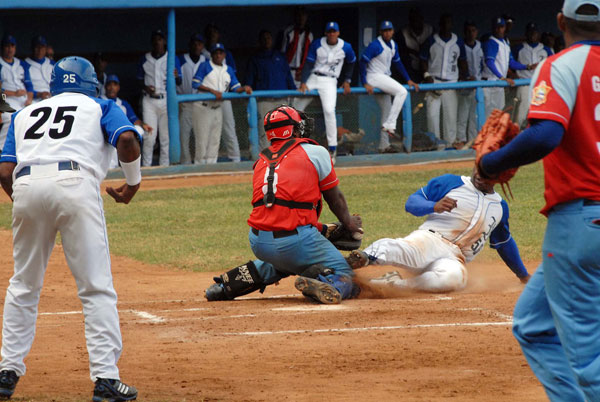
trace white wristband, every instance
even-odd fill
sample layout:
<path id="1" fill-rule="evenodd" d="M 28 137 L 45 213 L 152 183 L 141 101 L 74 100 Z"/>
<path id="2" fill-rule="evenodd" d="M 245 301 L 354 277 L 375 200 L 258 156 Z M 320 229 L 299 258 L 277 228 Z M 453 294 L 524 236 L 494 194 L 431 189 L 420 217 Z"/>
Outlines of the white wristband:
<path id="1" fill-rule="evenodd" d="M 134 186 L 140 183 L 142 178 L 141 173 L 141 154 L 137 159 L 131 162 L 127 162 L 119 161 L 121 165 L 123 172 L 125 176 L 126 182 L 129 186 Z"/>

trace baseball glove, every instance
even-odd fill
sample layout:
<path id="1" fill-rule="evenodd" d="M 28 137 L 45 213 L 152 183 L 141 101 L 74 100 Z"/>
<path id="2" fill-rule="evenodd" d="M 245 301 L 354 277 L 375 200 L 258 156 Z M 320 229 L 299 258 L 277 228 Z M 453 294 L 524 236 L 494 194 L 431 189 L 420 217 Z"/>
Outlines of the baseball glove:
<path id="1" fill-rule="evenodd" d="M 486 179 L 492 183 L 501 183 L 503 190 L 506 183 L 508 190 L 512 196 L 508 183 L 514 176 L 519 168 L 514 168 L 506 170 L 496 175 L 491 176 L 482 171 L 480 166 L 481 158 L 485 155 L 501 148 L 514 139 L 520 133 L 519 126 L 511 121 L 509 114 L 495 108 L 489 116 L 475 140 L 473 146 L 476 152 L 476 166 L 481 177 Z"/>
<path id="2" fill-rule="evenodd" d="M 337 249 L 349 251 L 359 249 L 362 243 L 363 233 L 359 232 L 352 233 L 340 222 L 333 222 L 335 223 L 323 224 L 326 228 L 324 235 Z M 356 219 L 359 227 L 362 227 L 362 221 L 359 215 L 353 215 L 354 219 Z"/>

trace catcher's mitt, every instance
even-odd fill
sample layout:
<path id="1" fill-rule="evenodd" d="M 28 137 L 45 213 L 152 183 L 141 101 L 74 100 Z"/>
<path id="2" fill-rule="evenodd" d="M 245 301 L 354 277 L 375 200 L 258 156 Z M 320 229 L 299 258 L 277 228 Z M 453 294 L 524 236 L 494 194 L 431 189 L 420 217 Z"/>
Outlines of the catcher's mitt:
<path id="1" fill-rule="evenodd" d="M 495 108 L 489 116 L 475 140 L 473 146 L 476 152 L 476 166 L 481 177 L 493 183 L 501 183 L 504 192 L 505 183 L 512 198 L 512 193 L 507 183 L 511 180 L 517 172 L 518 168 L 509 169 L 493 176 L 485 173 L 480 166 L 481 158 L 485 155 L 501 148 L 513 140 L 520 131 L 519 126 L 511 121 L 509 114 Z"/>
<path id="2" fill-rule="evenodd" d="M 359 232 L 352 233 L 340 222 L 333 222 L 335 223 L 323 224 L 326 228 L 324 235 L 337 249 L 349 251 L 359 249 L 362 243 L 363 233 Z M 353 218 L 357 220 L 358 226 L 362 228 L 362 221 L 359 215 L 353 215 Z"/>

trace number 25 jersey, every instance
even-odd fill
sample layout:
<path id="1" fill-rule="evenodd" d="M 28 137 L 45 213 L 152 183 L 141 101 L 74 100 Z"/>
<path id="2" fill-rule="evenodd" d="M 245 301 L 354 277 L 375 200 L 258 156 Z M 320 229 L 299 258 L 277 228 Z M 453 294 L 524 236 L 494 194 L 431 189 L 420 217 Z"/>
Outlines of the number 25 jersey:
<path id="1" fill-rule="evenodd" d="M 26 166 L 66 161 L 77 161 L 82 168 L 92 172 L 99 181 L 106 176 L 111 156 L 111 147 L 116 147 L 118 138 L 124 131 L 136 131 L 120 108 L 111 100 L 104 100 L 77 93 L 66 92 L 27 107 L 13 115 L 0 161 L 17 163 L 15 173 Z"/>

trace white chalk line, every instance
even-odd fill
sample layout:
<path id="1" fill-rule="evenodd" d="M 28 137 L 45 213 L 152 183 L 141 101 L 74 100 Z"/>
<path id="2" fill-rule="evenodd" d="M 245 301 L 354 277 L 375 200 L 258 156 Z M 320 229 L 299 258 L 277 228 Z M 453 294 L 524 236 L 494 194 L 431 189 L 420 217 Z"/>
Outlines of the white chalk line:
<path id="1" fill-rule="evenodd" d="M 480 311 L 490 313 L 493 315 L 497 316 L 499 318 L 508 320 L 512 320 L 512 316 L 510 315 L 505 314 L 495 310 L 484 308 L 476 307 L 472 307 L 474 308 L 458 308 L 453 310 L 460 311 Z"/>
<path id="2" fill-rule="evenodd" d="M 267 331 L 254 331 L 222 333 L 218 335 L 241 336 L 259 336 L 289 334 L 323 333 L 352 332 L 379 331 L 408 329 L 431 328 L 458 327 L 470 327 L 493 326 L 505 326 L 512 325 L 512 321 L 505 321 L 503 322 L 487 322 L 465 323 L 422 324 L 410 325 L 386 326 L 362 327 L 346 328 L 335 328 L 315 329 L 311 330 L 307 329 L 295 330 Z"/>

